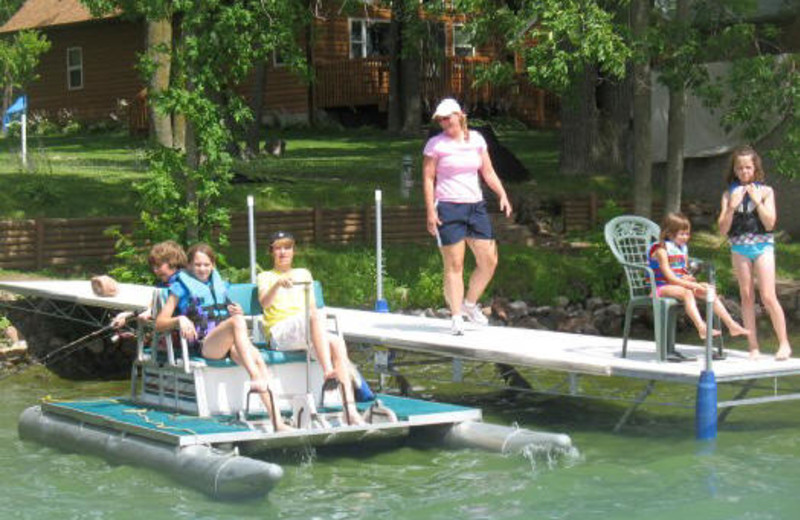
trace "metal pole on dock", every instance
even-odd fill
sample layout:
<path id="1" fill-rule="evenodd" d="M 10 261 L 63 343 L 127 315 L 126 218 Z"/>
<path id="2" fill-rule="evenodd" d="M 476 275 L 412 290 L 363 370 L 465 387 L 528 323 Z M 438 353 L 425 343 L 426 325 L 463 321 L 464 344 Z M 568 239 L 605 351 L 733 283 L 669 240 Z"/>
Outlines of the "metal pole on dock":
<path id="1" fill-rule="evenodd" d="M 717 387 L 712 365 L 714 311 L 713 307 L 716 297 L 714 264 L 708 263 L 708 272 L 709 286 L 706 296 L 706 323 L 707 327 L 705 357 L 705 368 L 702 372 L 698 381 L 696 407 L 696 440 L 708 440 L 715 439 L 717 434 Z"/>
<path id="2" fill-rule="evenodd" d="M 26 168 L 28 164 L 27 155 L 27 108 L 22 112 L 21 119 L 21 159 L 23 167 Z"/>
<path id="3" fill-rule="evenodd" d="M 388 302 L 383 298 L 383 265 L 382 242 L 382 194 L 381 190 L 375 190 L 376 224 L 376 264 L 377 293 L 375 307 L 376 312 L 389 312 Z"/>
<path id="4" fill-rule="evenodd" d="M 254 198 L 251 194 L 247 196 L 248 218 L 249 254 L 250 262 L 250 275 L 251 283 L 256 284 L 256 250 L 255 231 L 254 208 Z"/>

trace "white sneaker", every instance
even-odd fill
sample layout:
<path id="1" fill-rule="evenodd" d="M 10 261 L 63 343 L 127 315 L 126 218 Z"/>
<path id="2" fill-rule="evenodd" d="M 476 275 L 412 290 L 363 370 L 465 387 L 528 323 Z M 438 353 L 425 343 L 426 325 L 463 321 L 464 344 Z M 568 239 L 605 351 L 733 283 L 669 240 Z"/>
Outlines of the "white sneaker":
<path id="1" fill-rule="evenodd" d="M 476 303 L 475 304 L 471 304 L 464 300 L 462 307 L 462 314 L 471 322 L 482 326 L 488 324 L 488 319 L 482 311 L 480 304 Z"/>
<path id="2" fill-rule="evenodd" d="M 464 334 L 464 324 L 462 316 L 453 316 L 451 323 L 451 334 L 460 336 Z"/>

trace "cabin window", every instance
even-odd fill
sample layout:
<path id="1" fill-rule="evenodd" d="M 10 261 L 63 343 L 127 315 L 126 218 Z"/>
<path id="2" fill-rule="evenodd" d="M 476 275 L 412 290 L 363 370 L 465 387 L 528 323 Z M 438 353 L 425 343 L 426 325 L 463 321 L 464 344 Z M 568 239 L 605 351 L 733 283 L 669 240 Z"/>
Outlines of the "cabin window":
<path id="1" fill-rule="evenodd" d="M 73 90 L 82 89 L 84 85 L 83 76 L 83 70 L 82 47 L 73 47 L 67 49 L 67 71 L 68 89 Z"/>
<path id="2" fill-rule="evenodd" d="M 471 36 L 463 24 L 453 24 L 453 55 L 459 57 L 471 57 L 475 55 L 475 49 L 471 41 Z"/>
<path id="3" fill-rule="evenodd" d="M 378 20 L 350 19 L 350 58 L 360 58 L 374 56 L 389 56 L 390 34 L 390 21 Z"/>
<path id="4" fill-rule="evenodd" d="M 277 68 L 286 66 L 287 62 L 285 57 L 282 53 L 277 50 L 272 52 L 273 63 L 273 67 Z"/>

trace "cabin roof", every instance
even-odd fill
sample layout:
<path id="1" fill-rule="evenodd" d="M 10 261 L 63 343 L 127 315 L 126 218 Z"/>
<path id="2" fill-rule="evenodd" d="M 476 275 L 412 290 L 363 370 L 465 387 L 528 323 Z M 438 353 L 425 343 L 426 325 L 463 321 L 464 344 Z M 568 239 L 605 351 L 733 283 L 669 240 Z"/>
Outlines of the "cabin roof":
<path id="1" fill-rule="evenodd" d="M 0 33 L 13 32 L 28 29 L 34 29 L 89 21 L 96 19 L 79 0 L 27 0 L 20 8 L 0 29 Z M 109 18 L 117 15 L 106 15 L 100 18 Z"/>

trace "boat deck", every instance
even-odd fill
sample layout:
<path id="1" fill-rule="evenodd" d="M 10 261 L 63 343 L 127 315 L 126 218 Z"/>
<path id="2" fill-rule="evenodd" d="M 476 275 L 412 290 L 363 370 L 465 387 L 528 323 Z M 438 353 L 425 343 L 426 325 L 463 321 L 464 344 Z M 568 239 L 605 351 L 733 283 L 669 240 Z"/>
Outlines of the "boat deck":
<path id="1" fill-rule="evenodd" d="M 383 394 L 378 394 L 377 398 L 397 415 L 398 422 L 340 427 L 322 430 L 301 430 L 273 433 L 257 427 L 253 429 L 233 416 L 216 416 L 207 418 L 143 407 L 125 398 L 112 398 L 95 400 L 49 401 L 42 404 L 43 412 L 68 417 L 77 422 L 148 438 L 163 443 L 178 446 L 231 443 L 243 444 L 252 443 L 261 448 L 322 444 L 347 440 L 405 435 L 411 427 L 452 424 L 472 420 L 481 420 L 481 410 L 455 405 L 431 402 Z M 373 402 L 357 403 L 360 412 L 364 412 Z M 265 416 L 263 422 L 268 422 Z"/>

